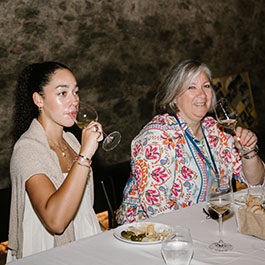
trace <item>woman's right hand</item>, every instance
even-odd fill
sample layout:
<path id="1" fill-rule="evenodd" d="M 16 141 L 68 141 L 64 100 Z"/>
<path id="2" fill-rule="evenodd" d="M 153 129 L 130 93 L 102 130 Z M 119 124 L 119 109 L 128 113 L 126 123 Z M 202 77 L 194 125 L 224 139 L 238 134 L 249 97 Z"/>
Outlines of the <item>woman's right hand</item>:
<path id="1" fill-rule="evenodd" d="M 80 153 L 81 154 L 91 159 L 98 147 L 98 143 L 103 140 L 103 132 L 101 124 L 97 122 L 93 121 L 86 127 L 86 128 L 82 130 L 81 148 Z"/>

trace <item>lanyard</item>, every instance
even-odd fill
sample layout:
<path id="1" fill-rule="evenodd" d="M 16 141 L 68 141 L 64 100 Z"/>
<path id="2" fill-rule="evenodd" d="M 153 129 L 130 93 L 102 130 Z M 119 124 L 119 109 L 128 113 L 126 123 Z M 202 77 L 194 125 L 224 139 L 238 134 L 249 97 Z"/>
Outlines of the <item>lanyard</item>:
<path id="1" fill-rule="evenodd" d="M 216 164 L 211 151 L 209 144 L 205 135 L 204 132 L 203 127 L 202 130 L 203 134 L 207 147 L 208 151 L 210 155 L 210 156 L 213 166 L 211 164 L 205 156 L 201 151 L 197 145 L 194 141 L 194 140 L 190 133 L 185 130 L 184 133 L 185 138 L 187 138 L 193 145 L 199 155 L 202 159 L 207 165 L 207 166 L 213 170 L 217 178 L 219 179 L 219 175 Z M 180 121 L 179 120 L 177 116 L 178 115 L 174 115 L 180 127 L 181 127 Z"/>
<path id="2" fill-rule="evenodd" d="M 210 156 L 213 165 L 213 167 L 209 161 L 201 151 L 197 145 L 194 141 L 193 137 L 189 133 L 185 131 L 185 134 L 190 142 L 191 142 L 196 150 L 200 156 L 205 162 L 208 166 L 210 168 L 212 168 L 216 176 L 219 177 L 218 171 L 210 148 L 206 137 L 205 136 L 203 129 L 202 127 L 202 129 L 204 137 Z"/>
<path id="3" fill-rule="evenodd" d="M 211 160 L 213 164 L 214 170 L 217 178 L 218 178 L 220 177 L 218 171 L 213 155 L 211 151 L 211 149 L 208 142 L 204 132 L 204 129 L 202 128 L 203 135 L 208 149 L 211 159 Z"/>

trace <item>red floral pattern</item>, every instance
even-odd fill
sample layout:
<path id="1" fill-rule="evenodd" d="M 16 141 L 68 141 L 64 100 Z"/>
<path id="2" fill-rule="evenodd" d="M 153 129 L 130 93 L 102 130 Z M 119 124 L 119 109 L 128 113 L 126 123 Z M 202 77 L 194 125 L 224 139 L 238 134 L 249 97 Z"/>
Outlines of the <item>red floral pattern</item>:
<path id="1" fill-rule="evenodd" d="M 181 129 L 174 117 L 166 114 L 156 116 L 143 129 L 135 138 L 132 143 L 132 168 L 131 175 L 124 190 L 123 202 L 118 211 L 118 223 L 123 223 L 132 222 L 166 212 L 189 206 L 205 199 L 208 175 L 205 164 L 195 151 L 192 152 L 185 140 L 183 130 L 187 129 L 187 125 L 182 118 L 178 115 L 182 127 Z M 235 148 L 233 137 L 220 130 L 215 120 L 210 117 L 206 117 L 202 123 L 203 128 L 221 177 L 222 175 L 233 176 L 241 179 L 241 161 Z M 208 154 L 202 148 L 202 151 L 207 158 Z"/>

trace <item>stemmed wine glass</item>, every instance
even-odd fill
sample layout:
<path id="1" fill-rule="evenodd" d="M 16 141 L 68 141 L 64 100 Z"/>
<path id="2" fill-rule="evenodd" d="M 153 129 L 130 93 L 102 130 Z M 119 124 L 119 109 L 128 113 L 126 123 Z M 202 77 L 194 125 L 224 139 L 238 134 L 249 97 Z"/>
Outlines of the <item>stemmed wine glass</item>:
<path id="1" fill-rule="evenodd" d="M 232 245 L 223 241 L 222 236 L 223 232 L 223 228 L 222 215 L 227 211 L 232 208 L 233 204 L 233 194 L 231 181 L 230 177 L 226 176 L 222 176 L 222 179 L 218 176 L 213 176 L 208 185 L 207 194 L 207 205 L 208 211 L 214 211 L 218 214 L 219 224 L 219 241 L 213 243 L 209 245 L 209 248 L 221 252 L 230 250 L 234 247 Z"/>
<path id="2" fill-rule="evenodd" d="M 227 129 L 229 129 L 233 131 L 234 134 L 235 132 L 236 125 L 238 121 L 238 114 L 237 112 L 227 100 L 226 98 L 222 98 L 216 103 L 215 108 L 215 113 L 217 121 L 219 124 L 221 126 Z M 237 139 L 242 148 L 242 150 L 239 155 L 243 155 L 250 151 L 249 150 L 247 147 L 243 146 L 241 142 L 239 136 Z"/>
<path id="3" fill-rule="evenodd" d="M 220 126 L 232 130 L 233 133 L 235 133 L 236 123 L 237 125 L 238 119 L 238 114 L 237 112 L 227 100 L 226 98 L 222 98 L 216 103 L 215 108 L 215 112 L 216 118 Z M 242 148 L 242 149 L 239 154 L 241 156 L 248 153 L 250 149 L 242 144 L 239 137 L 237 139 Z M 247 186 L 247 192 L 246 201 L 249 200 L 249 185 L 246 179 L 245 179 Z"/>
<path id="4" fill-rule="evenodd" d="M 79 101 L 79 104 L 76 117 L 72 116 L 71 116 L 77 125 L 80 129 L 83 129 L 87 127 L 91 121 L 98 121 L 98 114 L 96 110 L 91 106 L 83 102 Z M 102 144 L 102 148 L 106 151 L 110 151 L 114 149 L 119 144 L 121 139 L 121 135 L 119 131 L 114 131 L 107 135 L 103 130 L 104 140 Z"/>

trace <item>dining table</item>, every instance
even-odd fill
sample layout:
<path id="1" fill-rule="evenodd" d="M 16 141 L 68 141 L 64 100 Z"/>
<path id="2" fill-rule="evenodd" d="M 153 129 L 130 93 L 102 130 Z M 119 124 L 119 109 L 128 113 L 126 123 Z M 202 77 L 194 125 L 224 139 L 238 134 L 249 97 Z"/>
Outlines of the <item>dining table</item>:
<path id="1" fill-rule="evenodd" d="M 209 249 L 209 244 L 219 240 L 218 220 L 208 218 L 203 209 L 207 207 L 205 202 L 167 213 L 161 214 L 143 221 L 173 226 L 189 227 L 193 242 L 193 255 L 190 265 L 196 265 L 209 264 L 213 265 L 217 264 L 250 265 L 265 265 L 265 241 L 253 236 L 242 234 L 238 231 L 236 216 L 238 206 L 234 204 L 232 212 L 223 218 L 223 240 L 233 245 L 233 249 L 225 252 L 219 252 Z M 122 225 L 114 229 L 105 231 L 95 235 L 58 247 L 16 260 L 7 264 L 12 265 L 39 265 L 43 264 L 62 265 L 82 265 L 86 264 L 95 265 L 117 265 L 121 264 L 132 265 L 144 265 L 148 264 L 157 265 L 163 265 L 165 262 L 161 254 L 161 243 L 153 244 L 141 244 L 126 242 L 114 236 L 114 233 L 122 230 Z"/>

